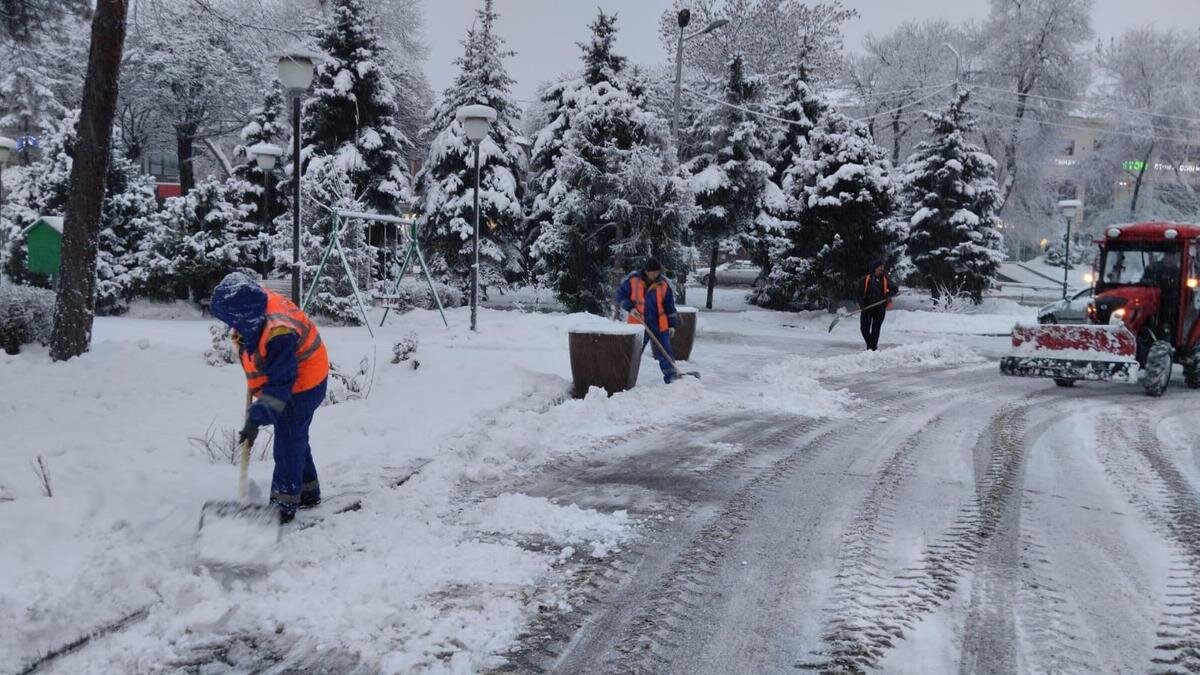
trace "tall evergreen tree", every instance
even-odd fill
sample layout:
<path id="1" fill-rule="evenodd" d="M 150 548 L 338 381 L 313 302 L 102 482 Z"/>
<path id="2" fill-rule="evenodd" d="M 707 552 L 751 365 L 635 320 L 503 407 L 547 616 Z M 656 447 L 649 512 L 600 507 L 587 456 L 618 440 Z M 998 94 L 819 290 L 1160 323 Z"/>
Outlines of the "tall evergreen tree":
<path id="1" fill-rule="evenodd" d="M 838 302 L 853 298 L 871 260 L 877 258 L 891 261 L 897 258 L 904 239 L 904 227 L 892 218 L 896 205 L 897 192 L 886 153 L 874 143 L 865 125 L 836 112 L 827 113 L 810 135 L 809 148 L 786 175 L 784 190 L 799 202 L 798 227 L 793 230 L 791 255 L 807 262 L 797 279 L 799 295 L 793 299 L 804 305 L 834 307 Z"/>
<path id="2" fill-rule="evenodd" d="M 918 145 L 903 171 L 907 201 L 908 251 L 916 270 L 915 277 L 919 285 L 930 290 L 936 300 L 945 293 L 968 295 L 976 304 L 982 302 L 983 293 L 992 285 L 998 267 L 1002 259 L 1002 237 L 998 228 L 999 189 L 995 179 L 996 161 L 979 147 L 968 142 L 966 137 L 975 130 L 976 119 L 965 109 L 971 94 L 963 90 L 943 113 L 925 112 L 930 127 L 931 139 Z"/>
<path id="3" fill-rule="evenodd" d="M 291 131 L 289 121 L 285 112 L 284 95 L 278 86 L 270 89 L 262 104 L 251 111 L 251 119 L 240 132 L 240 142 L 234 150 L 235 167 L 232 176 L 251 187 L 240 202 L 251 206 L 259 223 L 266 223 L 265 230 L 268 234 L 273 234 L 275 220 L 288 212 L 289 192 L 286 185 L 280 179 L 280 175 L 290 166 L 291 158 L 290 135 Z M 285 153 L 278 159 L 276 168 L 268 173 L 260 168 L 254 155 L 248 149 L 262 143 L 276 144 Z M 269 257 L 264 263 L 256 266 L 259 273 L 265 275 L 270 272 Z"/>
<path id="4" fill-rule="evenodd" d="M 805 78 L 809 70 L 803 63 L 797 63 L 790 68 L 780 92 L 770 107 L 770 112 L 776 117 L 787 121 L 777 126 L 773 136 L 773 146 L 769 156 L 773 171 L 773 180 L 776 185 L 782 186 L 789 171 L 808 149 L 811 134 L 828 109 L 828 105 L 811 87 Z M 777 261 L 787 260 L 791 243 L 791 231 L 798 226 L 797 220 L 802 203 L 793 199 L 786 201 L 783 211 L 774 210 L 769 214 L 774 220 L 764 219 L 770 226 L 757 232 L 750 252 L 752 261 L 761 269 L 759 281 L 749 294 L 748 299 L 752 304 L 785 310 L 793 304 L 796 259 L 787 261 L 788 269 L 776 274 L 775 267 Z"/>
<path id="5" fill-rule="evenodd" d="M 302 149 L 306 222 L 302 245 L 305 260 L 311 262 L 310 249 L 319 250 L 328 244 L 332 224 L 326 206 L 352 207 L 380 214 L 398 215 L 411 197 L 411 182 L 404 155 L 411 145 L 397 125 L 397 89 L 383 64 L 390 58 L 378 35 L 376 10 L 365 0 L 333 0 L 332 21 L 319 38 L 320 49 L 331 58 L 317 66 L 313 94 L 306 102 Z M 357 315 L 343 310 L 358 305 L 342 266 L 334 258 L 316 289 L 314 310 L 350 322 L 358 321 Z M 368 282 L 378 261 L 362 220 L 344 221 L 341 242 L 360 280 Z M 291 227 L 281 229 L 276 248 L 290 260 Z M 314 282 L 315 266 L 308 266 L 305 288 Z"/>
<path id="6" fill-rule="evenodd" d="M 591 25 L 592 39 L 584 48 L 582 76 L 550 90 L 562 98 L 551 107 L 558 112 L 538 134 L 534 152 L 540 169 L 535 182 L 535 207 L 553 218 L 542 222 L 539 237 L 533 248 L 548 282 L 554 286 L 561 301 L 572 310 L 606 314 L 618 279 L 637 262 L 629 255 L 649 249 L 678 260 L 678 227 L 670 227 L 686 209 L 687 194 L 658 180 L 649 180 L 660 201 L 648 204 L 637 201 L 646 184 L 645 173 L 673 176 L 674 168 L 664 163 L 646 163 L 646 152 L 666 154 L 668 129 L 666 122 L 646 109 L 643 86 L 627 72 L 625 58 L 613 53 L 617 17 L 601 13 Z M 656 213 L 667 226 L 666 230 L 646 230 L 649 218 L 631 217 L 636 208 Z M 552 169 L 543 166 L 553 156 Z"/>
<path id="7" fill-rule="evenodd" d="M 780 226 L 779 220 L 771 213 L 785 210 L 786 206 L 778 187 L 772 180 L 772 166 L 765 160 L 769 152 L 769 133 L 756 113 L 762 106 L 763 80 L 746 75 L 741 57 L 735 57 L 730 63 L 724 94 L 725 105 L 716 105 L 700 118 L 701 132 L 707 139 L 703 145 L 704 152 L 689 162 L 686 169 L 692 174 L 691 185 L 699 211 L 691 226 L 697 244 L 709 252 L 710 271 L 706 307 L 712 307 L 719 256 L 722 249 L 734 250 L 742 246 L 755 250 L 762 234 L 776 231 Z"/>
<path id="8" fill-rule="evenodd" d="M 422 236 L 433 258 L 430 265 L 449 282 L 465 287 L 469 284 L 473 253 L 475 171 L 473 146 L 455 115 L 462 105 L 484 104 L 496 110 L 498 117 L 480 146 L 480 286 L 501 285 L 519 275 L 523 222 L 521 203 L 524 189 L 518 178 L 523 171 L 524 157 L 516 127 L 519 110 L 510 92 L 513 81 L 507 72 L 503 60 L 515 53 L 504 48 L 504 41 L 495 31 L 496 14 L 492 0 L 485 0 L 483 8 L 477 10 L 477 21 L 462 42 L 465 51 L 456 61 L 460 71 L 454 83 L 445 91 L 439 104 L 432 109 L 426 133 L 434 137 L 425 165 L 417 176 L 419 199 L 416 210 L 421 214 Z"/>

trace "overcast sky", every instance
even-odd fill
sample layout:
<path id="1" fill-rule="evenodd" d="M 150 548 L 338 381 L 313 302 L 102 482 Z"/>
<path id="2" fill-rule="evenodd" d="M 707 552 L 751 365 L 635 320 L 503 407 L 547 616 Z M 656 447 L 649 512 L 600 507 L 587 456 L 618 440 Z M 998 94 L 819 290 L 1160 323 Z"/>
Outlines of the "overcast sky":
<path id="1" fill-rule="evenodd" d="M 660 14 L 673 3 L 669 0 L 497 0 L 498 26 L 509 47 L 518 53 L 508 61 L 510 74 L 517 80 L 513 95 L 522 100 L 533 98 L 537 84 L 577 65 L 580 53 L 576 43 L 587 39 L 587 26 L 599 7 L 619 15 L 618 49 L 635 63 L 659 64 L 668 58 L 656 34 Z M 988 0 L 843 0 L 845 5 L 858 10 L 862 16 L 846 27 L 847 49 L 858 50 L 865 34 L 887 32 L 906 20 L 943 17 L 956 21 L 986 16 Z M 459 43 L 482 0 L 426 0 L 426 23 L 431 52 L 427 70 L 435 91 L 440 94 L 456 75 L 453 60 L 462 52 Z M 1200 0 L 1096 0 L 1094 24 L 1099 37 L 1109 37 L 1127 26 L 1149 24 L 1195 28 L 1200 24 Z"/>

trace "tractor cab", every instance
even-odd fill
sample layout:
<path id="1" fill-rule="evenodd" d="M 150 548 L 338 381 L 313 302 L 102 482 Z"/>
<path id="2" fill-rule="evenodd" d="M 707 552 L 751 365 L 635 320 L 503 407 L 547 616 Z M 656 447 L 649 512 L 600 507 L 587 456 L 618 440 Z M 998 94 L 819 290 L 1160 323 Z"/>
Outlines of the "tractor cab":
<path id="1" fill-rule="evenodd" d="M 1072 386 L 1077 380 L 1136 381 L 1139 375 L 1148 395 L 1161 396 L 1169 384 L 1172 362 L 1182 362 L 1188 387 L 1200 388 L 1200 355 L 1196 349 L 1200 325 L 1200 226 L 1165 223 L 1145 223 L 1110 227 L 1098 241 L 1099 257 L 1095 272 L 1093 300 L 1087 310 L 1089 325 L 1077 326 L 1016 327 L 1013 334 L 1014 354 L 1001 360 L 1003 374 L 1053 378 L 1061 386 Z"/>

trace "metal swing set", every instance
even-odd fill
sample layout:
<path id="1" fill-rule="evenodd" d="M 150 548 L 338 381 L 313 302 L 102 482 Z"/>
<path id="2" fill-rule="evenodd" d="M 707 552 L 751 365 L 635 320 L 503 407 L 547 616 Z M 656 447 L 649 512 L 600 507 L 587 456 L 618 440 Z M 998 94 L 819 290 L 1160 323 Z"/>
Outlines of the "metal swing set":
<path id="1" fill-rule="evenodd" d="M 382 327 L 390 311 L 399 299 L 399 286 L 413 264 L 419 262 L 429 290 L 437 305 L 444 324 L 448 327 L 442 301 L 437 292 L 417 236 L 417 220 L 412 217 L 400 217 L 354 211 L 324 206 L 330 213 L 332 225 L 329 240 L 310 286 L 304 297 L 302 308 L 307 312 L 332 253 L 336 250 L 349 280 L 364 323 L 373 338 L 374 333 L 353 272 L 340 240 L 344 222 L 351 220 L 360 220 L 397 226 L 400 238 L 405 244 L 405 254 L 394 278 L 392 294 L 378 298 L 385 303 L 385 313 L 378 326 Z M 393 262 L 398 259 L 393 246 Z"/>

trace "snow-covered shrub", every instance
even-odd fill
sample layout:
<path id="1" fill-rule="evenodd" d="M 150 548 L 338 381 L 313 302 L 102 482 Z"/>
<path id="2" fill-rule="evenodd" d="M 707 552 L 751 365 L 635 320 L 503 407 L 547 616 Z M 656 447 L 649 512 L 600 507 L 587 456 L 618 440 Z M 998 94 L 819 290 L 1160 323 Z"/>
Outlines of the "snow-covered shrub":
<path id="1" fill-rule="evenodd" d="M 938 285 L 933 294 L 935 298 L 933 306 L 934 311 L 943 313 L 960 314 L 966 313 L 973 308 L 975 304 L 970 294 L 961 286 L 950 286 Z"/>
<path id="2" fill-rule="evenodd" d="M 397 364 L 412 360 L 412 366 L 415 371 L 419 366 L 419 362 L 412 358 L 417 350 L 419 342 L 418 337 L 416 333 L 410 332 L 399 340 L 394 343 L 393 348 L 393 356 L 392 363 Z"/>
<path id="3" fill-rule="evenodd" d="M 428 283 L 422 280 L 414 280 L 406 279 L 400 283 L 398 287 L 388 284 L 382 285 L 376 289 L 376 296 L 386 296 L 387 303 L 394 311 L 405 312 L 415 309 L 437 309 L 437 303 L 430 291 Z M 434 287 L 444 307 L 456 307 L 464 305 L 466 301 L 466 297 L 460 289 L 435 281 Z"/>
<path id="4" fill-rule="evenodd" d="M 331 362 L 328 380 L 326 399 L 323 405 L 335 405 L 344 401 L 359 400 L 364 398 L 369 387 L 371 367 L 369 358 L 364 357 L 360 362 L 356 371 L 352 372 L 345 371 L 335 363 Z"/>
<path id="5" fill-rule="evenodd" d="M 0 346 L 7 354 L 17 354 L 22 346 L 33 343 L 48 344 L 51 336 L 55 301 L 55 293 L 49 290 L 38 288 L 6 284 L 0 287 Z"/>
<path id="6" fill-rule="evenodd" d="M 239 359 L 236 347 L 231 339 L 232 329 L 228 326 L 219 323 L 211 325 L 209 329 L 212 345 L 210 349 L 205 351 L 204 356 L 207 363 L 211 366 L 218 366 L 237 363 Z"/>

